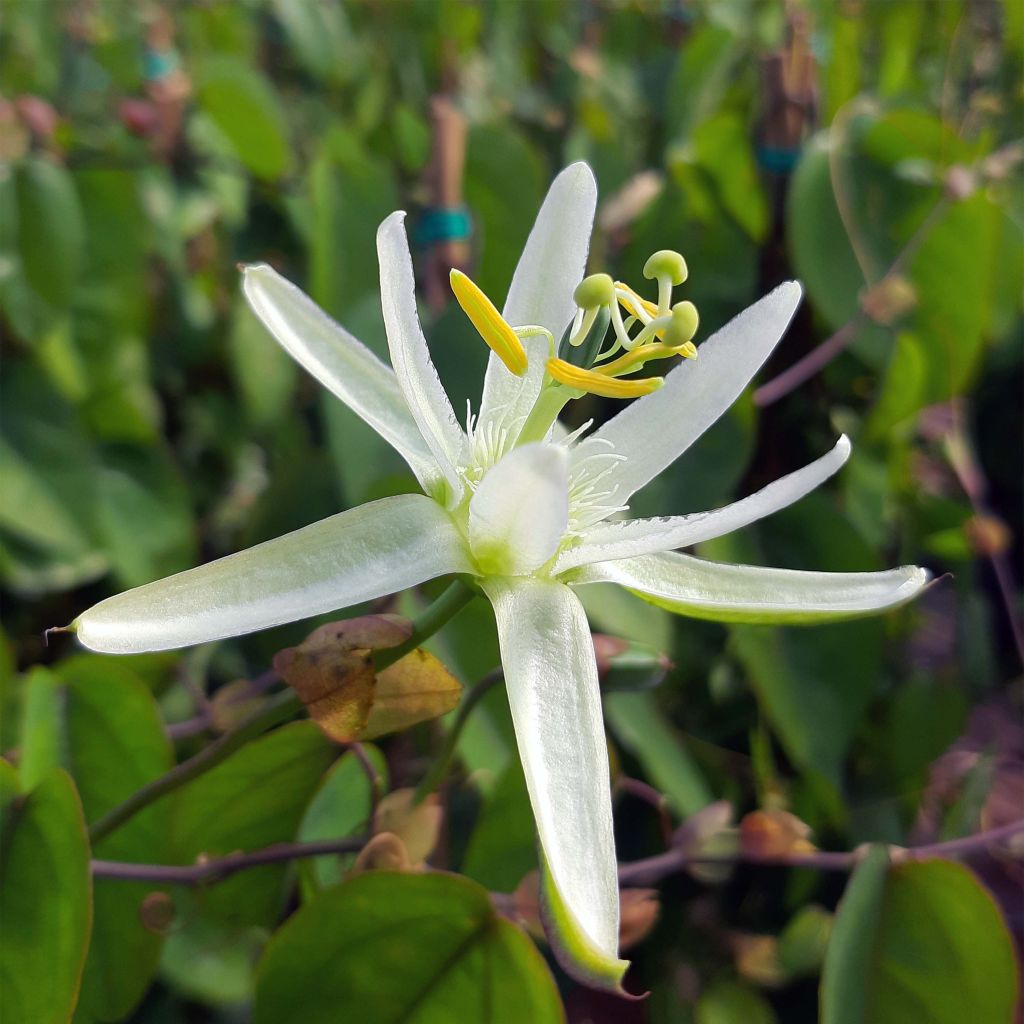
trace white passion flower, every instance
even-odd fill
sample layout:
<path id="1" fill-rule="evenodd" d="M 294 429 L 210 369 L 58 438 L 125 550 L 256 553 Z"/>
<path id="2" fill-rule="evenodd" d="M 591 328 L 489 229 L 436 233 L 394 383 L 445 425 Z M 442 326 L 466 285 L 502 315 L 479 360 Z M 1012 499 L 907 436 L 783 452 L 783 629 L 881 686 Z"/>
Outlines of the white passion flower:
<path id="1" fill-rule="evenodd" d="M 461 427 L 430 358 L 417 315 L 413 270 L 401 211 L 386 218 L 377 235 L 383 309 L 392 367 L 386 365 L 266 264 L 245 267 L 243 289 L 252 308 L 286 351 L 402 454 L 425 492 L 376 500 L 269 542 L 103 601 L 80 616 L 72 626 L 84 646 L 102 652 L 129 653 L 175 648 L 238 635 L 366 602 L 447 574 L 470 575 L 494 605 L 508 696 L 542 850 L 547 931 L 564 963 L 596 985 L 617 988 L 628 963 L 617 958 L 619 905 L 607 758 L 594 649 L 576 586 L 611 581 L 672 612 L 704 618 L 746 622 L 816 622 L 882 611 L 911 599 L 926 584 L 927 572 L 914 566 L 869 573 L 821 573 L 714 563 L 677 550 L 743 527 L 799 499 L 841 468 L 851 449 L 845 436 L 824 456 L 734 504 L 705 513 L 654 519 L 622 519 L 630 497 L 675 460 L 733 403 L 779 342 L 801 298 L 800 285 L 784 283 L 694 349 L 697 313 L 689 302 L 672 303 L 672 290 L 687 277 L 683 257 L 665 250 L 650 257 L 644 275 L 658 285 L 655 302 L 603 274 L 583 278 L 596 202 L 596 183 L 588 166 L 577 162 L 554 179 L 522 254 L 502 313 L 461 273 L 451 275 L 456 298 L 492 350 L 478 414 Z M 556 416 L 568 401 L 587 392 L 636 400 L 584 439 L 559 427 Z M 627 376 L 654 359 L 685 356 L 664 378 Z"/>

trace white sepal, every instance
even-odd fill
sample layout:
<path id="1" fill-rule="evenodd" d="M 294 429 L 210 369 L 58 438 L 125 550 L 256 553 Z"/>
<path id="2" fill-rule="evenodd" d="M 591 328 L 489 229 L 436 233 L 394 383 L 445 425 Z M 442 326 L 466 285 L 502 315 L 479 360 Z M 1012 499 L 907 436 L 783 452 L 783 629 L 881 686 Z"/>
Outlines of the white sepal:
<path id="1" fill-rule="evenodd" d="M 426 443 L 433 454 L 448 484 L 447 504 L 452 508 L 462 495 L 462 483 L 456 468 L 464 462 L 467 441 L 431 359 L 417 313 L 413 267 L 404 225 L 405 212 L 397 211 L 383 221 L 377 233 L 382 309 L 392 363 L 404 397 Z"/>
<path id="2" fill-rule="evenodd" d="M 675 613 L 709 620 L 773 624 L 805 624 L 858 617 L 894 608 L 914 598 L 929 581 L 929 573 L 920 567 L 908 566 L 877 572 L 817 572 L 717 563 L 674 552 L 663 553 L 590 564 L 566 574 L 571 583 L 613 582 L 625 587 L 646 600 Z"/>
<path id="3" fill-rule="evenodd" d="M 207 564 L 104 600 L 79 616 L 72 625 L 80 642 L 89 649 L 111 653 L 132 653 L 171 649 L 248 633 L 343 608 L 393 593 L 441 575 L 470 570 L 466 548 L 445 510 L 424 495 L 400 495 L 365 504 L 286 535 Z"/>
<path id="4" fill-rule="evenodd" d="M 254 264 L 243 267 L 243 292 L 252 309 L 281 346 L 312 375 L 372 427 L 403 456 L 421 483 L 427 488 L 439 476 L 436 462 L 408 408 L 393 370 L 351 334 L 333 320 L 299 289 L 266 264 Z"/>
<path id="5" fill-rule="evenodd" d="M 716 510 L 673 517 L 604 522 L 587 531 L 581 544 L 568 549 L 559 556 L 553 570 L 555 575 L 587 563 L 632 557 L 686 547 L 730 533 L 789 506 L 813 490 L 835 473 L 848 459 L 851 449 L 849 439 L 843 434 L 832 450 L 808 465 L 773 482 L 754 494 Z"/>
<path id="6" fill-rule="evenodd" d="M 617 414 L 576 449 L 576 458 L 584 458 L 603 443 L 610 443 L 614 451 L 624 457 L 607 480 L 613 491 L 608 501 L 615 505 L 627 504 L 629 497 L 674 461 L 732 405 L 779 342 L 797 308 L 802 294 L 800 284 L 788 281 L 745 310 L 699 346 L 697 358 L 685 360 L 666 376 L 664 387 L 638 399 Z"/>
<path id="7" fill-rule="evenodd" d="M 581 973 L 603 977 L 609 987 L 616 987 L 627 965 L 618 959 L 619 902 L 608 762 L 594 649 L 585 614 L 575 594 L 558 582 L 533 578 L 506 580 L 491 578 L 482 583 L 495 611 L 507 690 L 521 759 L 550 883 L 557 887 L 559 909 L 570 920 L 555 924 L 570 941 L 558 943 L 564 952 L 582 959 Z"/>

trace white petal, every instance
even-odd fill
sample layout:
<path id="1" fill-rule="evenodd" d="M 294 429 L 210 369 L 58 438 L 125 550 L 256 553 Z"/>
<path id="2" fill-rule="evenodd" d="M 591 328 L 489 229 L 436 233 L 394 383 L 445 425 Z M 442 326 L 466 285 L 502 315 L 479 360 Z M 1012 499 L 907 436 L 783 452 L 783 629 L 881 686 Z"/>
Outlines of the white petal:
<path id="1" fill-rule="evenodd" d="M 716 563 L 677 553 L 669 552 L 588 565 L 568 575 L 572 583 L 615 582 L 668 611 L 699 618 L 737 622 L 799 624 L 858 617 L 896 607 L 915 597 L 928 582 L 929 572 L 913 565 L 880 572 L 846 573 L 814 572 Z"/>
<path id="2" fill-rule="evenodd" d="M 618 454 L 626 456 L 607 480 L 613 489 L 609 504 L 624 505 L 632 494 L 666 468 L 732 405 L 781 339 L 801 299 L 801 286 L 794 281 L 782 285 L 737 316 L 698 348 L 698 358 L 684 361 L 666 376 L 664 387 L 631 403 L 576 449 L 576 458 L 584 458 L 602 441 L 610 442 Z"/>
<path id="3" fill-rule="evenodd" d="M 737 530 L 792 504 L 813 490 L 837 471 L 848 459 L 851 449 L 849 439 L 844 434 L 830 452 L 806 466 L 775 481 L 752 495 L 717 510 L 681 516 L 602 523 L 588 530 L 581 544 L 561 553 L 552 571 L 556 574 L 587 563 L 632 557 L 690 546 Z"/>
<path id="4" fill-rule="evenodd" d="M 482 583 L 495 609 L 503 666 L 518 745 L 544 858 L 563 905 L 594 955 L 620 977 L 625 964 L 617 960 L 619 906 L 607 753 L 594 651 L 586 616 L 576 596 L 560 583 L 532 578 L 501 580 L 493 578 Z"/>
<path id="5" fill-rule="evenodd" d="M 470 502 L 468 526 L 471 548 L 483 572 L 504 575 L 516 575 L 532 571 L 547 562 L 554 554 L 567 529 L 568 521 L 568 454 L 563 446 L 534 443 L 517 448 L 503 458 L 486 474 Z"/>
<path id="6" fill-rule="evenodd" d="M 347 331 L 335 322 L 298 288 L 264 263 L 243 267 L 243 292 L 253 310 L 281 346 L 310 373 L 370 425 L 404 457 L 425 488 L 438 477 L 436 462 L 424 441 L 403 397 L 393 370 Z"/>
<path id="7" fill-rule="evenodd" d="M 112 653 L 133 653 L 176 648 L 250 632 L 350 606 L 395 592 L 447 573 L 470 571 L 464 545 L 448 515 L 436 502 L 422 495 L 401 495 L 369 503 L 255 547 L 107 599 L 82 614 L 72 625 L 81 643 L 90 649 Z"/>
<path id="8" fill-rule="evenodd" d="M 417 313 L 413 267 L 404 225 L 405 212 L 399 211 L 387 217 L 378 230 L 377 243 L 380 271 L 382 308 L 392 362 L 402 392 L 424 439 L 445 476 L 450 489 L 449 504 L 455 504 L 461 495 L 462 485 L 456 469 L 463 461 L 466 438 L 456 419 L 451 404 L 432 363 Z"/>
<path id="9" fill-rule="evenodd" d="M 590 167 L 580 161 L 563 170 L 554 180 L 540 209 L 515 271 L 502 315 L 514 327 L 538 324 L 551 332 L 556 343 L 575 311 L 572 292 L 584 276 L 597 198 L 597 185 Z M 512 402 L 509 392 L 518 393 L 517 377 L 510 373 L 498 357 L 492 353 L 489 359 L 481 406 L 481 418 L 491 417 L 491 408 L 505 408 Z"/>

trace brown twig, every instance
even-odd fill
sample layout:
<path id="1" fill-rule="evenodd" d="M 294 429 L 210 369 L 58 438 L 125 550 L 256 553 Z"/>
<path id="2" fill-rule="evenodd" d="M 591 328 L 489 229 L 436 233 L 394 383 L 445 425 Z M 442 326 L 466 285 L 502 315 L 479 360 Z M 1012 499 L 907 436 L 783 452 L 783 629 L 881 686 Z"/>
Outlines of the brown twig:
<path id="1" fill-rule="evenodd" d="M 374 822 L 382 793 L 382 780 L 375 767 L 369 758 L 363 744 L 357 742 L 350 744 L 349 749 L 358 761 L 368 781 L 370 788 L 370 808 L 369 821 Z"/>
<path id="2" fill-rule="evenodd" d="M 773 404 L 817 374 L 848 347 L 860 329 L 869 319 L 862 306 L 847 322 L 809 353 L 784 371 L 755 390 L 753 397 L 755 405 L 763 407 Z M 945 211 L 949 202 L 948 198 L 941 198 L 920 223 L 912 236 L 873 288 L 878 288 L 886 281 L 900 274 L 908 262 L 923 243 L 928 233 Z"/>
<path id="3" fill-rule="evenodd" d="M 861 849 L 847 852 L 817 851 L 812 853 L 769 855 L 738 852 L 721 854 L 691 853 L 684 849 L 677 848 L 642 860 L 619 865 L 619 885 L 629 886 L 650 884 L 684 869 L 691 864 L 724 864 L 747 863 L 765 866 L 802 867 L 825 871 L 852 871 L 863 857 Z M 970 836 L 948 841 L 909 848 L 889 846 L 891 859 L 895 863 L 941 858 L 952 859 L 984 851 L 1018 835 L 1024 835 L 1024 818 L 1006 825 Z"/>
<path id="4" fill-rule="evenodd" d="M 366 844 L 366 837 L 311 842 L 280 843 L 248 853 L 235 853 L 219 858 L 199 862 L 193 865 L 165 865 L 96 860 L 90 862 L 93 877 L 133 881 L 145 881 L 160 884 L 197 885 L 203 883 L 220 881 L 240 871 L 296 859 L 325 855 L 357 852 Z"/>

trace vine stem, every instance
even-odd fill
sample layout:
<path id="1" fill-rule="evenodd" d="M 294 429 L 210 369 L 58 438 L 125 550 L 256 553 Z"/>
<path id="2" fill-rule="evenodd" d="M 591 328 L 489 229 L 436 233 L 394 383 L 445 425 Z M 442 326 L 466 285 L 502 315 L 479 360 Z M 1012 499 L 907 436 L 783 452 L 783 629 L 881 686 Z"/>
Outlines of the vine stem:
<path id="1" fill-rule="evenodd" d="M 271 728 L 292 718 L 302 707 L 301 699 L 293 691 L 288 690 L 276 695 L 233 729 L 225 733 L 198 753 L 138 790 L 91 825 L 89 831 L 90 842 L 94 845 L 119 828 L 145 807 L 217 766 L 242 747 Z M 375 669 L 380 671 L 401 659 L 437 631 L 477 595 L 477 591 L 464 581 L 456 578 L 443 593 L 414 620 L 409 638 L 398 646 L 381 650 L 375 653 Z"/>
<path id="2" fill-rule="evenodd" d="M 248 853 L 236 853 L 219 858 L 202 861 L 192 865 L 164 865 L 97 860 L 90 862 L 93 877 L 132 881 L 143 881 L 161 884 L 197 885 L 206 882 L 220 881 L 242 870 L 314 856 L 357 852 L 366 844 L 366 836 L 345 839 L 310 842 L 281 843 Z"/>
<path id="3" fill-rule="evenodd" d="M 448 770 L 464 726 L 474 708 L 490 689 L 504 678 L 501 668 L 492 671 L 484 676 L 468 690 L 460 705 L 454 722 L 445 737 L 444 745 L 427 773 L 417 787 L 414 796 L 414 803 L 419 804 L 441 784 Z"/>
<path id="4" fill-rule="evenodd" d="M 768 855 L 739 852 L 720 854 L 689 853 L 685 848 L 677 847 L 659 855 L 619 865 L 619 881 L 622 886 L 649 884 L 684 869 L 691 864 L 723 864 L 750 863 L 764 866 L 803 867 L 826 871 L 852 871 L 863 858 L 864 847 L 848 852 L 817 851 L 812 853 Z M 1003 826 L 969 836 L 943 842 L 913 847 L 889 846 L 892 863 L 901 863 L 939 858 L 950 859 L 985 851 L 1003 842 L 1024 834 L 1024 817 Z"/>
<path id="5" fill-rule="evenodd" d="M 365 844 L 366 836 L 346 839 L 311 842 L 281 843 L 247 853 L 237 853 L 187 866 L 92 860 L 91 866 L 94 877 L 165 884 L 193 885 L 219 881 L 242 870 L 309 857 L 359 851 Z M 864 848 L 848 852 L 819 851 L 814 853 L 770 856 L 738 853 L 718 854 L 690 854 L 678 848 L 643 860 L 619 865 L 619 881 L 622 886 L 649 884 L 681 870 L 690 864 L 703 863 L 733 864 L 743 862 L 765 866 L 800 867 L 829 871 L 851 871 L 861 862 Z M 892 863 L 961 857 L 984 851 L 1024 833 L 1024 818 L 1000 827 L 959 839 L 909 848 L 890 846 Z M 503 894 L 493 894 L 498 903 L 509 898 Z"/>

